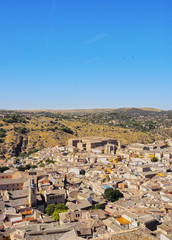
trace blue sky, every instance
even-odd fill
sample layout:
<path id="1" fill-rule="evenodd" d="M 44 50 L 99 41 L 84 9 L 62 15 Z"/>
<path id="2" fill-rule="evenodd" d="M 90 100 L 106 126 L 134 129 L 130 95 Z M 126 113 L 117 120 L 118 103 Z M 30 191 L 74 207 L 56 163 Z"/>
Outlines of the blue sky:
<path id="1" fill-rule="evenodd" d="M 140 107 L 154 107 L 162 109 L 172 109 L 172 16 L 171 12 L 172 6 L 172 0 L 64 0 L 6 0 L 0 2 L 0 109 L 62 109 Z"/>

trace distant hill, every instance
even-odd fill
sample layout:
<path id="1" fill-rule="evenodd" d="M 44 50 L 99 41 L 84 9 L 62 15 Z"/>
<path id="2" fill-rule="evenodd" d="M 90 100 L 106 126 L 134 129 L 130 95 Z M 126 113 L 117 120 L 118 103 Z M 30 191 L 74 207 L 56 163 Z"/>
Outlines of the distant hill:
<path id="1" fill-rule="evenodd" d="M 147 111 L 153 111 L 158 112 L 163 111 L 163 110 L 152 108 L 147 107 L 143 108 L 116 108 L 118 109 L 112 108 L 101 108 L 85 109 L 43 109 L 33 110 L 35 109 L 27 110 L 10 110 L 6 109 L 4 110 L 0 110 L 1 111 L 7 111 L 22 112 L 20 113 L 25 112 L 36 112 L 34 113 L 44 112 L 61 113 L 90 113 L 105 112 L 109 112 L 117 110 L 124 110 L 135 109 L 139 109 Z"/>
<path id="2" fill-rule="evenodd" d="M 53 146 L 60 144 L 67 144 L 68 138 L 87 136 L 98 136 L 111 137 L 118 140 L 121 139 L 123 144 L 134 142 L 138 142 L 149 143 L 161 139 L 172 138 L 172 110 L 166 111 L 148 108 L 120 108 L 118 109 L 90 109 L 68 110 L 23 110 L 19 111 L 3 110 L 0 111 L 0 158 L 5 157 L 18 156 L 24 154 L 28 154 L 36 149 Z"/>
<path id="3" fill-rule="evenodd" d="M 139 109 L 147 111 L 150 111 L 161 112 L 162 110 L 154 108 L 139 108 Z"/>
<path id="4" fill-rule="evenodd" d="M 42 112 L 46 112 L 61 113 L 65 113 L 69 112 L 71 113 L 90 112 L 101 112 L 112 111 L 115 109 L 111 108 L 94 108 L 96 109 L 92 108 L 94 109 L 38 109 L 22 110 L 13 110 L 3 109 L 5 110 L 1 109 L 0 111 L 7 112 L 17 112 L 21 113 L 26 112 L 35 112 L 37 113 Z"/>

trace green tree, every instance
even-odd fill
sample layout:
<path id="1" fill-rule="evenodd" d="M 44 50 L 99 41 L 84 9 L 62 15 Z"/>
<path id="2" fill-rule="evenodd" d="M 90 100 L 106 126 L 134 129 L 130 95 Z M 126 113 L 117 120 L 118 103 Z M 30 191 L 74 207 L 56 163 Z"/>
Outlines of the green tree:
<path id="1" fill-rule="evenodd" d="M 29 165 L 28 163 L 25 167 L 26 170 L 29 170 L 31 167 L 30 163 Z"/>
<path id="2" fill-rule="evenodd" d="M 44 163 L 40 163 L 40 167 L 44 167 L 46 165 Z"/>
<path id="3" fill-rule="evenodd" d="M 46 162 L 47 165 L 52 164 L 50 163 L 54 164 L 56 162 L 53 160 L 47 159 Z"/>
<path id="4" fill-rule="evenodd" d="M 23 171 L 28 170 L 32 167 L 30 166 L 32 165 L 28 164 L 24 166 L 22 165 L 21 165 L 18 167 L 16 168 L 20 171 Z"/>
<path id="5" fill-rule="evenodd" d="M 50 204 L 46 207 L 45 211 L 48 216 L 50 216 L 54 213 L 55 209 L 56 204 L 55 206 L 55 204 Z"/>
<path id="6" fill-rule="evenodd" d="M 6 136 L 6 131 L 2 128 L 0 128 L 0 137 L 2 138 Z"/>
<path id="7" fill-rule="evenodd" d="M 106 199 L 111 202 L 117 201 L 118 199 L 123 197 L 123 195 L 119 190 L 115 189 L 115 190 L 112 188 L 107 188 L 104 193 Z"/>
<path id="8" fill-rule="evenodd" d="M 2 173 L 7 170 L 9 169 L 9 168 L 5 166 L 1 166 L 0 169 L 0 173 Z"/>
<path id="9" fill-rule="evenodd" d="M 35 169 L 36 167 L 37 169 L 37 165 L 32 165 L 31 168 Z"/>
<path id="10" fill-rule="evenodd" d="M 156 157 L 154 157 L 150 160 L 153 162 L 158 162 L 160 160 Z"/>
<path id="11" fill-rule="evenodd" d="M 59 221 L 59 213 L 66 212 L 68 208 L 67 207 L 66 205 L 62 204 L 58 204 L 57 206 L 56 204 L 55 210 L 52 215 L 52 217 L 55 221 Z"/>
<path id="12" fill-rule="evenodd" d="M 66 133 L 70 134 L 74 134 L 74 133 L 69 127 L 65 126 L 60 129 Z"/>
<path id="13" fill-rule="evenodd" d="M 63 210 L 67 210 L 68 209 L 66 205 L 64 204 L 58 204 L 56 205 L 55 206 L 55 210 L 62 211 Z"/>
<path id="14" fill-rule="evenodd" d="M 20 171 L 25 171 L 25 167 L 21 165 L 22 166 L 20 166 L 16 168 Z"/>
<path id="15" fill-rule="evenodd" d="M 81 175 L 85 175 L 85 170 L 83 169 L 81 169 L 80 173 Z"/>
<path id="16" fill-rule="evenodd" d="M 91 210 L 100 209 L 104 210 L 105 208 L 103 204 L 94 204 L 96 205 L 91 205 L 93 206 L 89 209 Z"/>
<path id="17" fill-rule="evenodd" d="M 66 212 L 68 208 L 67 207 L 65 204 L 56 204 L 58 205 L 53 204 L 49 204 L 46 208 L 45 211 L 47 215 L 52 216 L 52 217 L 55 221 L 59 221 L 59 213 L 64 212 Z"/>
<path id="18" fill-rule="evenodd" d="M 59 220 L 59 212 L 56 210 L 55 210 L 52 215 L 52 218 L 56 221 L 58 222 Z"/>
<path id="19" fill-rule="evenodd" d="M 24 127 L 17 127 L 19 128 L 14 128 L 15 131 L 22 134 L 25 134 L 29 132 L 29 130 Z"/>

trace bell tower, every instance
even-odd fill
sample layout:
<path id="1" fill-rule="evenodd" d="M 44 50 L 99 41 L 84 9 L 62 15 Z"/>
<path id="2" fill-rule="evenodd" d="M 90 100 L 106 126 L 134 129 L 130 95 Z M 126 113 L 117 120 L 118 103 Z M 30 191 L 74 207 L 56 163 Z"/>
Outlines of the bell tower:
<path id="1" fill-rule="evenodd" d="M 37 203 L 36 194 L 37 196 L 36 191 L 36 186 L 34 182 L 34 178 L 33 176 L 30 180 L 29 193 L 28 199 L 29 205 L 29 207 L 36 207 Z"/>

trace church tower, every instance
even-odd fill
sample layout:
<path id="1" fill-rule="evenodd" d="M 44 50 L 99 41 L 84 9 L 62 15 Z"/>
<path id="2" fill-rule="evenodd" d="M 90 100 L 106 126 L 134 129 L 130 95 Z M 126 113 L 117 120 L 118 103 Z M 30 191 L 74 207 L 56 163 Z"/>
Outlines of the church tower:
<path id="1" fill-rule="evenodd" d="M 34 177 L 32 177 L 30 181 L 29 192 L 29 196 L 27 197 L 29 197 L 28 201 L 29 203 L 29 207 L 36 207 L 37 202 L 36 195 L 37 195 L 36 192 L 36 186 L 34 182 Z"/>

